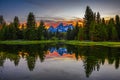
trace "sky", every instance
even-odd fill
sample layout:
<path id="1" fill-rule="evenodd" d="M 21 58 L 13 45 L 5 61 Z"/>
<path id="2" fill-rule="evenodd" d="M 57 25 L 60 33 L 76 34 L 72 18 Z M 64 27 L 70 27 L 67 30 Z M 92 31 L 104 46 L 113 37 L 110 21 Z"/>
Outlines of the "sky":
<path id="1" fill-rule="evenodd" d="M 119 16 L 120 12 L 120 0 L 0 0 L 0 15 L 3 15 L 5 20 L 9 22 L 13 20 L 15 16 L 18 16 L 21 21 L 22 21 L 26 20 L 29 13 L 29 12 L 33 12 L 36 18 L 36 19 L 40 20 L 38 19 L 44 19 L 48 20 L 46 19 L 59 20 L 69 19 L 78 18 L 84 18 L 85 10 L 87 5 L 91 7 L 91 9 L 95 12 L 100 12 L 101 16 L 104 17 L 115 16 L 117 13 Z"/>

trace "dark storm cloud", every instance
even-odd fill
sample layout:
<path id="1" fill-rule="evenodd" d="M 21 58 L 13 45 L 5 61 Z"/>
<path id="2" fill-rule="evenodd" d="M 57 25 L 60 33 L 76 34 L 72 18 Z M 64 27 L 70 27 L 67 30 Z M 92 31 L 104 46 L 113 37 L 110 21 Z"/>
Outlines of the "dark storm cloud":
<path id="1" fill-rule="evenodd" d="M 39 6 L 44 9 L 52 9 L 50 8 L 55 9 L 64 9 L 66 7 L 70 8 L 76 6 L 77 5 L 83 7 L 83 6 L 87 6 L 88 5 L 93 6 L 97 8 L 98 7 L 99 9 L 99 4 L 102 8 L 103 7 L 107 8 L 105 7 L 110 8 L 108 7 L 112 8 L 111 7 L 117 8 L 120 7 L 119 3 L 120 5 L 120 0 L 23 0 L 26 2 L 33 5 Z M 57 13 L 57 10 L 56 11 Z"/>
<path id="2" fill-rule="evenodd" d="M 45 6 L 49 5 L 49 7 L 51 6 L 62 5 L 60 6 L 64 5 L 67 5 L 75 3 L 79 3 L 78 2 L 80 3 L 81 0 L 26 0 L 24 1 L 34 5 L 41 6 Z"/>
<path id="3" fill-rule="evenodd" d="M 79 17 L 84 17 L 84 14 L 86 6 L 89 5 L 93 10 L 93 11 L 97 12 L 98 10 L 101 14 L 102 15 L 111 15 L 120 14 L 120 0 L 0 0 L 0 15 L 4 15 L 5 18 L 10 20 L 13 19 L 14 16 L 27 17 L 27 16 L 29 12 L 33 12 L 36 16 L 37 17 L 42 17 L 40 16 L 47 17 L 45 16 L 54 17 L 70 17 L 68 16 L 74 17 L 72 16 Z"/>
<path id="4" fill-rule="evenodd" d="M 72 8 L 70 7 L 73 7 L 76 2 L 76 1 L 79 2 L 80 2 L 80 0 L 24 0 L 25 2 L 32 5 L 40 7 L 38 8 L 41 9 L 42 12 L 44 9 L 45 13 L 49 13 L 50 17 L 52 15 L 59 14 L 60 12 L 64 12 L 64 8 L 65 10 L 67 7 L 68 10 Z"/>

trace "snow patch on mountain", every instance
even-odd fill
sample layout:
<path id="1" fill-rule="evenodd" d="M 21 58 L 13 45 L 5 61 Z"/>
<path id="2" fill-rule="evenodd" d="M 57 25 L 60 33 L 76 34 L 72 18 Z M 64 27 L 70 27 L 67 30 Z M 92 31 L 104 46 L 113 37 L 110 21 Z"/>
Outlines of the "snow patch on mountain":
<path id="1" fill-rule="evenodd" d="M 64 27 L 63 23 L 61 23 L 55 28 L 52 26 L 51 25 L 48 29 L 49 32 L 58 32 L 56 31 L 61 32 L 67 32 L 69 28 L 70 29 L 73 30 L 73 28 L 74 28 L 72 24 L 68 25 L 65 25 Z"/>

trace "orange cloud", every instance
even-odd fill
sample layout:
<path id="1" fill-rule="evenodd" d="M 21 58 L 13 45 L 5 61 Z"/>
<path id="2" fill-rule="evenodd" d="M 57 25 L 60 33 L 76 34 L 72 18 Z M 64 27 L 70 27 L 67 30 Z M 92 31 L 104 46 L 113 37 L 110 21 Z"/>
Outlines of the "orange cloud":
<path id="1" fill-rule="evenodd" d="M 55 20 L 43 20 L 46 28 L 49 28 L 51 26 L 56 27 L 61 23 L 63 23 L 64 27 L 66 25 L 72 24 L 74 27 L 78 21 L 79 26 L 83 26 L 83 20 L 79 18 L 71 19 L 72 20 L 67 20 L 59 18 L 52 18 Z M 22 28 L 22 25 L 26 26 L 26 22 L 22 22 L 20 25 L 20 28 Z M 38 27 L 40 25 L 40 21 L 36 21 L 36 26 Z"/>

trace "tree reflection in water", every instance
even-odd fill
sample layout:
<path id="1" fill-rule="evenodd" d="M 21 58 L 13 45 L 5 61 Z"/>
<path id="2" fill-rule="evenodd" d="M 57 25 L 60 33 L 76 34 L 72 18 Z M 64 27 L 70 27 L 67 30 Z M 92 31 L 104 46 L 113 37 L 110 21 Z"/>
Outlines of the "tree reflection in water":
<path id="1" fill-rule="evenodd" d="M 61 45 L 42 44 L 38 45 L 0 45 L 0 67 L 4 66 L 5 60 L 8 59 L 11 61 L 13 61 L 15 66 L 18 66 L 20 59 L 22 58 L 26 59 L 28 67 L 30 71 L 33 71 L 35 67 L 36 60 L 39 58 L 42 63 L 45 59 L 46 55 L 50 52 L 52 53 L 52 51 L 56 51 L 60 56 L 63 56 L 63 54 L 71 54 L 69 55 L 75 54 L 76 60 L 82 59 L 80 60 L 82 60 L 84 65 L 83 66 L 85 70 L 86 76 L 87 77 L 89 77 L 94 70 L 100 71 L 99 70 L 101 65 L 105 65 L 104 64 L 106 60 L 109 64 L 114 64 L 116 69 L 118 69 L 120 64 L 120 48 L 115 48 L 99 46 L 79 46 L 65 45 Z"/>

